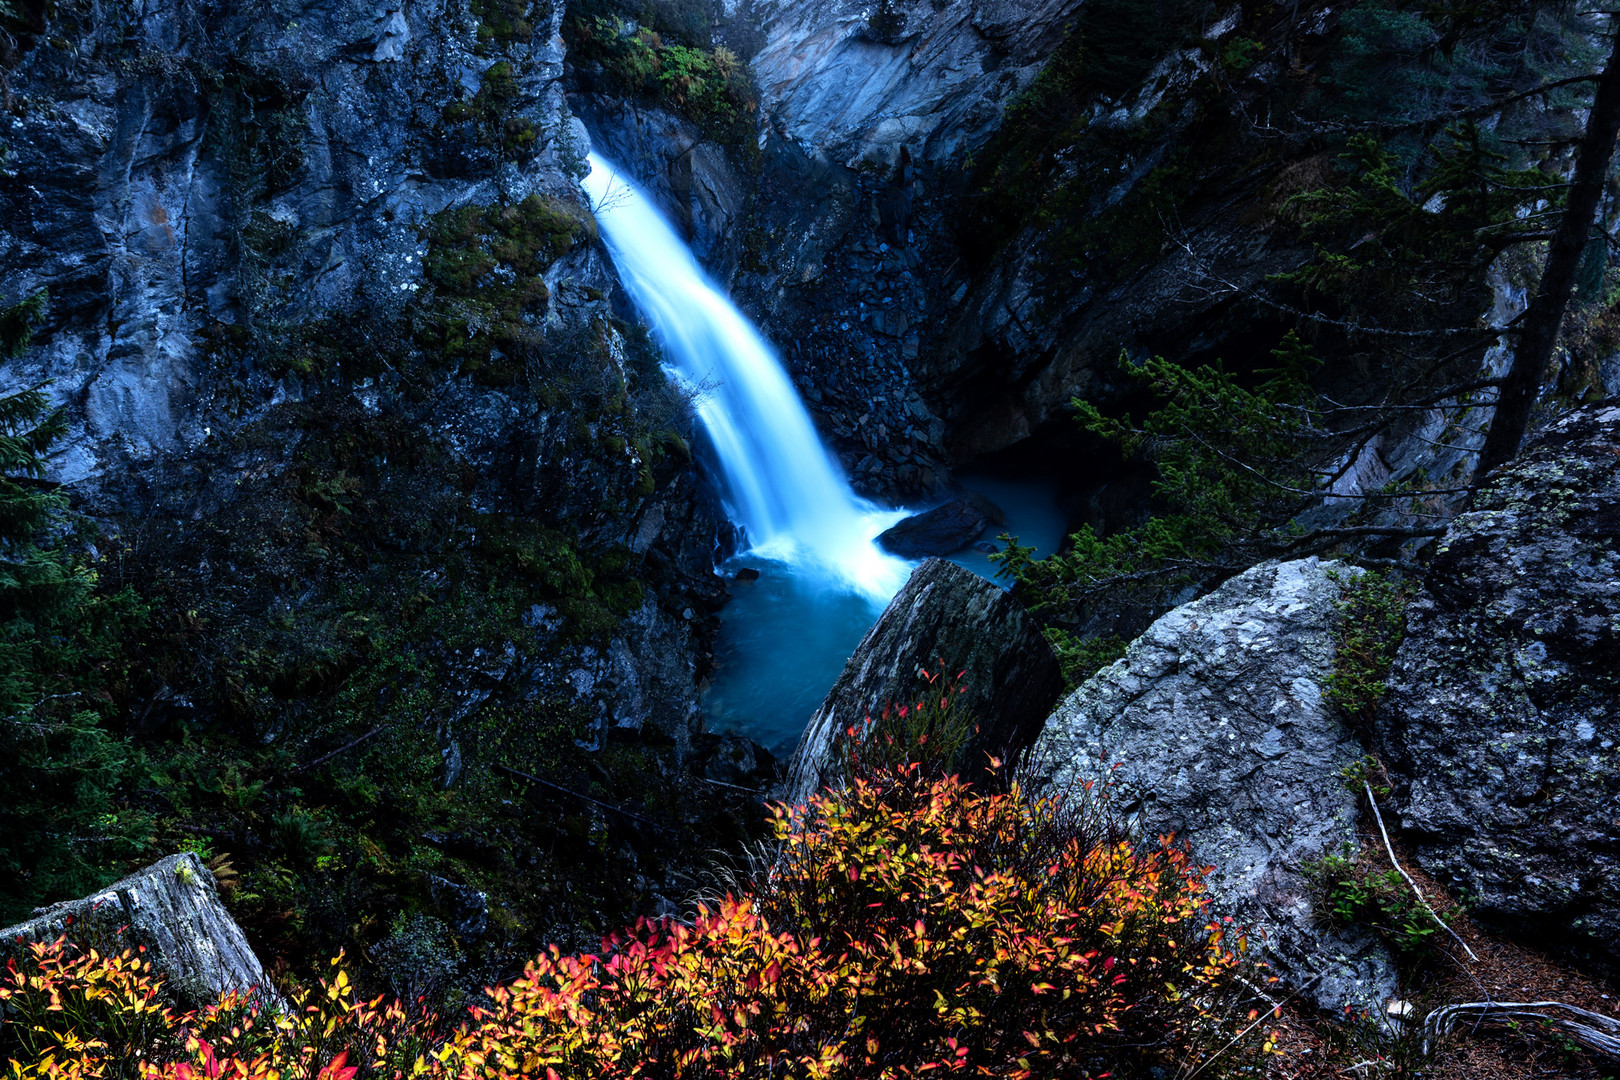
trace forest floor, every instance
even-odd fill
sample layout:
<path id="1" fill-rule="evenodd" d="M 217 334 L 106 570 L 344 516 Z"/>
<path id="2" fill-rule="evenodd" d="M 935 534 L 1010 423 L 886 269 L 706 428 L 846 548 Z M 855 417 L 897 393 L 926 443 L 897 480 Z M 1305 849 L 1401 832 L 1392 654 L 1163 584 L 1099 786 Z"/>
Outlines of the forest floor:
<path id="1" fill-rule="evenodd" d="M 1275 1080 L 1325 1080 L 1329 1077 L 1423 1077 L 1429 1080 L 1613 1080 L 1620 1075 L 1620 1062 L 1591 1055 L 1555 1029 L 1501 1023 L 1464 1026 L 1440 1041 L 1428 1061 L 1420 1056 L 1421 1032 L 1416 1025 L 1403 1031 L 1386 1018 L 1374 1018 L 1357 1030 L 1324 1020 L 1292 1005 L 1284 1011 L 1278 1050 L 1267 1075 Z M 1398 846 L 1400 865 L 1416 880 L 1424 895 L 1474 954 L 1472 961 L 1450 937 L 1441 940 L 1428 964 L 1410 976 L 1405 992 L 1419 1017 L 1446 1005 L 1468 1002 L 1558 1002 L 1620 1019 L 1620 985 L 1575 967 L 1535 943 L 1515 940 L 1481 926 Z"/>

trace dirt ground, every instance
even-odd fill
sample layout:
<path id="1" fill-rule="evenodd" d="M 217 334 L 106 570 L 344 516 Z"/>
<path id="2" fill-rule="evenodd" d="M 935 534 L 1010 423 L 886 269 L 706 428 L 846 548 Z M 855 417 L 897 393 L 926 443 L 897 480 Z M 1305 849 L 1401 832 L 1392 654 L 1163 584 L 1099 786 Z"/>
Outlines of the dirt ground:
<path id="1" fill-rule="evenodd" d="M 1554 1078 L 1573 1080 L 1615 1080 L 1620 1077 L 1620 1061 L 1590 1055 L 1557 1031 L 1536 1026 L 1464 1025 L 1441 1042 L 1428 1060 L 1420 1059 L 1418 1032 L 1399 1033 L 1385 1019 L 1358 1032 L 1296 1009 L 1284 1012 L 1278 1049 L 1268 1075 L 1276 1080 L 1325 1080 L 1329 1077 L 1422 1077 L 1428 1080 L 1524 1080 Z M 1557 1001 L 1620 1019 L 1620 988 L 1613 982 L 1582 971 L 1534 946 L 1482 929 L 1398 847 L 1397 856 L 1435 909 L 1441 913 L 1478 959 L 1470 960 L 1454 939 L 1443 938 L 1436 959 L 1413 977 L 1405 995 L 1418 1019 L 1447 1004 L 1483 1001 L 1510 1002 Z M 1368 844 L 1361 856 L 1371 869 L 1388 870 L 1388 859 L 1379 840 Z"/>

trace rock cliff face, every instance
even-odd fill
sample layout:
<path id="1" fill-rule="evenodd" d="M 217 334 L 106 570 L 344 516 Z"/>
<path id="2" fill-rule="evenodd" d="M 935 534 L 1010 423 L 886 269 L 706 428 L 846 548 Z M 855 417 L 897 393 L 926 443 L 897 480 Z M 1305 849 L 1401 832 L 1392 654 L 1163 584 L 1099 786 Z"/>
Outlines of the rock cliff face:
<path id="1" fill-rule="evenodd" d="M 580 94 L 569 102 L 590 130 L 593 147 L 653 195 L 663 211 L 689 243 L 695 256 L 718 280 L 727 281 L 735 274 L 741 256 L 744 227 L 752 208 L 752 180 L 732 162 L 724 147 L 705 136 L 692 122 L 668 112 L 601 95 Z"/>
<path id="2" fill-rule="evenodd" d="M 1125 657 L 1084 683 L 1051 715 L 1029 755 L 1029 769 L 1057 791 L 1112 777 L 1115 805 L 1134 818 L 1144 839 L 1171 833 L 1190 844 L 1194 857 L 1216 866 L 1208 885 L 1217 907 L 1251 929 L 1253 944 L 1292 988 L 1327 1011 L 1352 1006 L 1380 1011 L 1396 990 L 1394 965 L 1385 947 L 1364 928 L 1332 928 L 1314 902 L 1303 868 L 1312 860 L 1359 847 L 1357 800 L 1339 774 L 1365 752 L 1322 693 L 1332 668 L 1339 579 L 1357 570 L 1309 559 L 1254 568 L 1158 620 L 1129 647 Z"/>
<path id="3" fill-rule="evenodd" d="M 77 944 L 115 950 L 144 946 L 154 969 L 185 1009 L 212 1004 L 220 996 L 231 991 L 258 991 L 275 1000 L 275 991 L 241 930 L 219 900 L 213 874 L 194 854 L 185 853 L 165 858 L 85 898 L 52 906 L 24 923 L 0 929 L 0 948 L 7 952 L 25 942 L 48 942 L 66 934 Z"/>
<path id="4" fill-rule="evenodd" d="M 849 727 L 861 730 L 867 717 L 877 717 L 889 704 L 904 705 L 921 691 L 920 672 L 931 671 L 938 679 L 929 689 L 944 692 L 960 672 L 961 698 L 956 708 L 983 726 L 963 751 L 964 769 L 976 771 L 989 753 L 1007 762 L 1029 744 L 1063 685 L 1058 665 L 1037 626 L 1006 591 L 946 559 L 930 558 L 917 569 L 849 659 L 841 675 L 807 726 L 793 759 L 783 798 L 798 805 L 838 772 L 837 743 Z"/>
<path id="5" fill-rule="evenodd" d="M 167 734 L 183 727 L 243 775 L 320 761 L 389 794 L 391 816 L 277 783 L 241 813 L 199 803 L 163 816 L 212 833 L 250 880 L 287 856 L 277 822 L 311 811 L 351 847 L 364 830 L 399 831 L 374 850 L 450 846 L 440 871 L 487 891 L 492 910 L 527 905 L 520 934 L 574 919 L 563 891 L 515 884 L 517 873 L 608 891 L 627 907 L 653 908 L 681 871 L 639 852 L 623 837 L 554 859 L 556 825 L 541 845 L 492 819 L 527 796 L 482 802 L 493 767 L 587 771 L 628 743 L 613 778 L 564 776 L 570 786 L 689 787 L 700 678 L 723 591 L 712 569 L 718 511 L 693 465 L 689 408 L 669 388 L 621 293 L 578 186 L 589 141 L 563 98 L 562 5 L 526 0 L 415 0 L 380 6 L 330 0 L 289 8 L 163 0 L 137 6 L 30 2 L 1 11 L 0 93 L 0 305 L 49 289 L 50 303 L 32 349 L 0 366 L 0 393 L 43 382 L 69 421 L 49 474 L 100 527 L 110 586 L 130 585 L 150 612 L 119 693 L 117 725 L 169 767 Z M 345 939 L 361 914 L 379 914 L 374 939 L 399 907 L 426 904 L 418 876 L 355 859 L 302 876 L 286 901 L 311 919 L 294 948 L 370 947 Z M 452 828 L 423 807 L 479 804 Z M 545 803 L 519 824 L 582 812 Z M 345 892 L 374 870 L 387 881 Z"/>
<path id="6" fill-rule="evenodd" d="M 1322 87 L 1344 64 L 1343 4 L 1274 11 L 1163 4 L 885 3 L 785 3 L 765 8 L 765 42 L 752 64 L 763 97 L 765 166 L 734 286 L 751 310 L 770 326 L 857 483 L 872 493 L 933 494 L 952 468 L 1012 449 L 1076 462 L 1065 477 L 1087 520 L 1103 530 L 1132 522 L 1142 506 L 1130 479 L 1089 464 L 1096 452 L 1075 429 L 1067 404 L 1076 396 L 1122 411 L 1138 388 L 1117 366 L 1121 354 L 1255 365 L 1292 328 L 1304 328 L 1323 356 L 1365 357 L 1368 343 L 1339 336 L 1343 313 L 1299 323 L 1297 298 L 1275 283 L 1313 258 L 1292 197 L 1337 181 L 1337 150 L 1324 152 L 1318 136 L 1347 118 L 1316 116 L 1294 127 L 1273 120 L 1298 108 L 1339 107 Z M 1459 464 L 1447 426 L 1477 427 L 1461 402 L 1442 413 L 1410 415 L 1361 449 L 1339 490 L 1374 491 L 1391 478 L 1454 476 Z M 1474 267 L 1465 298 L 1443 314 L 1438 303 L 1405 322 L 1453 326 L 1508 323 L 1523 308 L 1524 259 L 1509 252 L 1483 278 Z M 1381 389 L 1360 360 L 1332 365 L 1339 400 L 1378 398 Z M 1457 383 L 1492 374 L 1504 353 L 1483 341 L 1458 367 Z M 1024 144 L 1021 128 L 1046 126 L 1055 141 Z M 1059 58 L 1044 84 L 1030 78 L 1056 46 Z M 1175 10 L 1162 25 L 1127 13 Z M 1005 126 L 997 114 L 1033 88 Z"/>
<path id="7" fill-rule="evenodd" d="M 136 9 L 65 3 L 28 38 L 8 76 L 12 108 L 0 202 L 0 251 L 7 299 L 48 286 L 54 299 L 43 347 L 5 372 L 8 386 L 45 380 L 79 420 L 57 463 L 58 476 L 69 483 L 97 475 L 123 454 L 137 459 L 194 446 L 222 425 L 289 392 L 262 374 L 232 366 L 226 345 L 244 331 L 265 331 L 336 309 L 399 312 L 423 285 L 423 225 L 446 206 L 519 200 L 533 190 L 567 195 L 585 144 L 561 97 L 560 6 L 537 22 L 492 24 L 458 1 L 378 7 L 336 0 L 270 18 L 262 5 L 203 5 L 167 0 Z"/>
<path id="8" fill-rule="evenodd" d="M 852 168 L 872 165 L 885 172 L 906 161 L 950 166 L 978 148 L 999 123 L 1004 102 L 1033 80 L 1047 54 L 1063 35 L 1075 0 L 959 0 L 944 4 L 885 0 L 877 5 L 824 0 L 807 3 L 780 0 L 763 9 L 766 42 L 752 62 L 764 106 L 774 129 L 810 153 Z"/>
<path id="9" fill-rule="evenodd" d="M 538 196 L 541 206 L 588 220 L 577 184 L 589 142 L 562 95 L 561 5 L 430 2 L 377 7 L 336 0 L 270 18 L 262 6 L 165 0 L 136 10 L 72 3 L 53 7 L 5 60 L 9 115 L 0 197 L 0 303 L 49 289 L 50 307 L 36 347 L 0 370 L 0 391 L 43 383 L 69 414 L 70 433 L 53 448 L 52 475 L 103 520 L 217 521 L 309 454 L 314 415 L 377 430 L 399 424 L 442 455 L 435 468 L 460 471 L 477 510 L 524 514 L 579 533 L 586 545 L 623 544 L 697 590 L 636 614 L 607 649 L 560 661 L 566 684 L 586 687 L 606 723 L 635 727 L 651 715 L 681 731 L 695 722 L 695 659 L 703 648 L 677 614 L 694 602 L 706 613 L 720 597 L 708 574 L 714 519 L 689 470 L 664 470 L 652 500 L 628 492 L 652 478 L 634 428 L 643 420 L 680 426 L 663 403 L 620 403 L 629 382 L 621 333 L 591 330 L 615 311 L 613 270 L 589 242 L 561 247 L 493 215 Z M 667 700 L 647 701 L 637 669 L 674 675 Z M 410 467 L 384 451 L 372 463 L 402 488 Z M 494 243 L 534 258 L 516 271 L 478 246 Z M 515 309 L 486 295 L 525 273 Z M 544 398 L 533 385 L 572 386 Z"/>
<path id="10" fill-rule="evenodd" d="M 761 95 L 763 166 L 752 205 L 739 219 L 739 259 L 710 261 L 724 275 L 731 275 L 739 300 L 771 330 L 813 411 L 858 487 L 867 492 L 910 497 L 942 491 L 950 467 L 947 428 L 925 380 L 920 378 L 941 320 L 964 300 L 971 275 L 956 247 L 953 219 L 962 166 L 999 125 L 1003 106 L 1032 80 L 1078 5 L 1068 0 L 861 5 L 779 2 L 761 9 L 764 42 L 751 64 Z"/>
<path id="11" fill-rule="evenodd" d="M 1379 746 L 1395 776 L 1401 823 L 1421 863 L 1484 917 L 1613 966 L 1620 960 L 1620 670 L 1620 404 L 1613 402 L 1577 411 L 1551 428 L 1525 455 L 1496 474 L 1440 542 L 1421 595 L 1408 611 L 1408 632 L 1391 675 L 1391 691 L 1378 717 Z"/>

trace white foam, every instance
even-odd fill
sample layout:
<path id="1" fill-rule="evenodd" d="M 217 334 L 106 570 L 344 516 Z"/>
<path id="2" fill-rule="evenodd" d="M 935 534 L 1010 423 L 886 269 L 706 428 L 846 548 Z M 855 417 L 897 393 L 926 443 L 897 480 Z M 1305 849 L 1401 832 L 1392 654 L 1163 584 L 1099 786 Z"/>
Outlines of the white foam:
<path id="1" fill-rule="evenodd" d="M 885 603 L 908 577 L 912 565 L 875 545 L 874 537 L 907 514 L 902 510 L 884 510 L 856 495 L 822 441 L 772 347 L 709 278 L 649 198 L 593 152 L 584 185 L 622 281 L 662 347 L 671 377 L 696 391 L 696 411 L 718 455 L 729 513 L 742 530 L 752 551 Z"/>

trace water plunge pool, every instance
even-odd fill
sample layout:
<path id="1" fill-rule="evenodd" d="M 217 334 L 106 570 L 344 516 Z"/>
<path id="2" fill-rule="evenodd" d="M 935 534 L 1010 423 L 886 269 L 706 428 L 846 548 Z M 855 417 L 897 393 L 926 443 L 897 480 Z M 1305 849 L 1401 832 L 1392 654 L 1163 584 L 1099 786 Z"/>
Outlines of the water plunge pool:
<path id="1" fill-rule="evenodd" d="M 863 596 L 828 589 L 824 578 L 804 574 L 798 566 L 745 553 L 727 561 L 720 571 L 731 578 L 741 569 L 758 570 L 758 580 L 729 582 L 731 599 L 720 613 L 720 628 L 715 648 L 716 666 L 702 699 L 709 731 L 741 733 L 766 747 L 785 765 L 810 717 L 838 677 L 847 659 L 880 615 L 884 606 Z M 1007 514 L 1007 525 L 987 531 L 985 540 L 1004 529 L 1045 556 L 1056 550 L 1064 535 L 1065 522 L 1057 503 L 1057 485 L 1049 481 L 990 474 L 961 474 L 957 479 L 965 489 L 987 496 Z M 970 548 L 948 558 L 992 581 L 995 567 L 984 552 Z"/>

